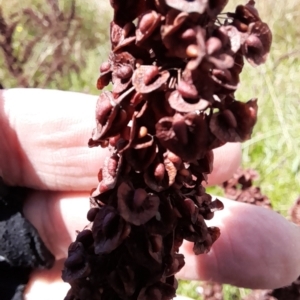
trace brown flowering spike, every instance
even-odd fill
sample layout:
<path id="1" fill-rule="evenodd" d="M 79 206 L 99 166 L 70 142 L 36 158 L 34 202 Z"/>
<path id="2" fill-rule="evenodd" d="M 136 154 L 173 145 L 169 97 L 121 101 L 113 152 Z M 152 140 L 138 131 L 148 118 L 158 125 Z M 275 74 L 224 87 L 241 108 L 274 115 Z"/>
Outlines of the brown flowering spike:
<path id="1" fill-rule="evenodd" d="M 147 222 L 156 215 L 159 205 L 160 201 L 159 197 L 155 194 L 151 193 L 147 193 L 146 190 L 141 188 L 135 189 L 127 183 L 123 182 L 119 187 L 117 192 L 118 204 L 118 209 L 122 217 L 128 222 L 138 226 Z"/>
<path id="2" fill-rule="evenodd" d="M 96 113 L 96 126 L 88 145 L 106 147 L 109 152 L 98 174 L 99 185 L 93 191 L 90 198 L 91 208 L 87 215 L 89 226 L 77 234 L 76 241 L 70 247 L 62 278 L 71 284 L 71 288 L 64 300 L 170 300 L 174 298 L 177 287 L 176 274 L 184 265 L 184 256 L 179 252 L 184 239 L 193 242 L 195 255 L 209 252 L 220 233 L 219 228 L 207 227 L 206 221 L 212 219 L 224 207 L 220 200 L 211 198 L 203 186 L 213 169 L 213 149 L 221 146 L 228 142 L 241 142 L 250 138 L 257 115 L 257 102 L 253 100 L 243 103 L 235 99 L 235 92 L 238 86 L 245 59 L 255 66 L 265 61 L 269 51 L 272 38 L 269 28 L 260 18 L 252 0 L 245 5 L 238 6 L 235 12 L 219 15 L 229 0 L 109 0 L 115 14 L 110 24 L 110 39 L 111 47 L 108 59 L 101 66 L 97 86 L 100 90 L 111 84 L 111 91 L 103 91 L 97 102 Z M 259 190 L 251 186 L 242 192 L 236 190 L 237 185 L 248 186 L 252 179 L 250 173 L 228 184 L 228 191 L 241 199 L 247 194 L 257 201 L 261 198 Z"/>

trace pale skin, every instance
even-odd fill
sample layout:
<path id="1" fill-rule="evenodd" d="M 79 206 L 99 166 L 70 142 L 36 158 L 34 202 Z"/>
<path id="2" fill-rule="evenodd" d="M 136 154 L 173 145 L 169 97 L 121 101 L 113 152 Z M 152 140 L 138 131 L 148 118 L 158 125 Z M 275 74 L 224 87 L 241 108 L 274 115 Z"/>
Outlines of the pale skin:
<path id="1" fill-rule="evenodd" d="M 97 173 L 108 151 L 100 148 L 88 148 L 87 143 L 94 125 L 94 113 L 97 96 L 68 92 L 26 89 L 14 89 L 0 92 L 0 173 L 8 184 L 26 186 L 33 189 L 25 201 L 24 214 L 37 229 L 47 246 L 56 258 L 55 267 L 49 271 L 34 271 L 26 292 L 26 300 L 62 299 L 70 286 L 61 281 L 60 276 L 68 246 L 76 238 L 76 230 L 82 230 L 87 223 L 86 214 L 89 208 L 89 191 L 97 185 Z M 212 280 L 223 283 L 230 283 L 238 286 L 258 289 L 269 288 L 276 288 L 288 285 L 300 275 L 300 228 L 273 211 L 258 207 L 239 203 L 222 198 L 226 209 L 216 213 L 214 219 L 208 222 L 209 226 L 218 226 L 221 230 L 221 236 L 207 255 L 194 256 L 189 243 L 183 244 L 182 251 L 186 257 L 186 265 L 178 276 L 189 279 Z M 214 151 L 215 157 L 213 173 L 209 177 L 209 184 L 218 184 L 229 178 L 240 164 L 241 156 L 240 144 L 228 144 Z"/>

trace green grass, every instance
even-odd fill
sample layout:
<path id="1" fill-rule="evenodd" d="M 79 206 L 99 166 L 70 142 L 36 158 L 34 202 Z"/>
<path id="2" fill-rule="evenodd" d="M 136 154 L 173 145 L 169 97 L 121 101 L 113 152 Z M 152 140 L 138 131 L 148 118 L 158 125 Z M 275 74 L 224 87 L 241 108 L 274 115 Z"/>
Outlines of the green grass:
<path id="1" fill-rule="evenodd" d="M 263 20 L 269 24 L 273 33 L 273 44 L 271 54 L 266 64 L 257 68 L 253 68 L 247 64 L 244 69 L 240 87 L 236 95 L 238 99 L 245 101 L 257 96 L 259 105 L 259 118 L 253 134 L 252 139 L 243 144 L 243 167 L 256 169 L 260 173 L 260 178 L 257 183 L 261 186 L 262 192 L 270 197 L 274 209 L 286 216 L 292 203 L 300 194 L 300 66 L 300 10 L 300 0 L 286 1 L 257 0 L 257 5 Z M 96 94 L 100 93 L 95 89 L 95 83 L 98 76 L 100 63 L 106 59 L 108 51 L 107 35 L 111 16 L 111 11 L 103 0 L 78 0 L 76 6 L 78 15 L 83 21 L 79 31 L 78 40 L 82 41 L 78 48 L 85 47 L 83 67 L 79 74 L 73 73 L 66 78 L 62 78 L 49 84 L 48 88 L 58 88 Z M 20 12 L 20 7 L 24 8 L 28 6 L 38 7 L 40 0 L 25 0 L 20 2 L 16 0 L 0 0 L 0 4 L 6 16 L 14 11 Z M 51 47 L 44 38 L 35 51 L 32 58 L 26 67 L 26 72 L 31 72 L 42 53 Z M 179 293 L 195 299 L 200 299 L 195 291 L 198 282 L 185 282 L 180 283 Z M 225 300 L 240 299 L 248 291 L 225 285 Z M 0 81 L 4 82 L 7 87 L 15 87 L 16 83 L 1 66 L 0 71 Z M 30 35 L 30 30 L 21 24 L 25 29 L 14 36 L 17 47 Z M 60 6 L 67 10 L 70 0 L 60 1 Z M 244 2 L 235 0 L 230 2 L 231 8 L 235 4 Z M 92 38 L 97 42 L 93 45 L 88 43 Z M 4 64 L 0 53 L 0 65 Z M 44 5 L 38 9 L 46 9 Z M 213 189 L 214 193 L 221 189 Z M 233 11 L 229 7 L 227 11 Z"/>
<path id="2" fill-rule="evenodd" d="M 300 6 L 300 1 L 280 2 L 275 3 L 269 0 L 257 2 L 258 6 L 262 12 L 263 19 L 270 24 L 273 34 L 273 45 L 271 54 L 266 64 L 258 68 L 246 67 L 242 75 L 241 86 L 237 94 L 238 98 L 246 100 L 254 96 L 258 97 L 259 109 L 258 121 L 252 139 L 243 144 L 243 166 L 255 168 L 260 174 L 259 183 L 263 192 L 269 196 L 275 209 L 286 215 L 290 206 L 300 193 L 300 124 L 298 120 L 300 113 L 300 88 L 299 81 L 300 47 L 298 42 L 300 37 L 300 28 L 294 25 L 300 21 L 300 14 L 296 7 Z"/>

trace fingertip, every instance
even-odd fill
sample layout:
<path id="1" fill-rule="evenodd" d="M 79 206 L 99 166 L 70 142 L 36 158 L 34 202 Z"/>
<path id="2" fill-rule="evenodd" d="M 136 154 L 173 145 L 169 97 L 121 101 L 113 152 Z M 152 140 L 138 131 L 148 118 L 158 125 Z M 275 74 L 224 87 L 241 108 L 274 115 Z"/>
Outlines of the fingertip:
<path id="1" fill-rule="evenodd" d="M 221 232 L 221 236 L 213 245 L 211 251 L 207 254 L 195 256 L 192 249 L 193 244 L 185 242 L 182 249 L 186 259 L 186 264 L 179 275 L 185 279 L 200 280 L 208 280 L 243 287 L 255 289 L 273 289 L 289 285 L 300 275 L 300 259 L 299 255 L 300 249 L 300 227 L 293 224 L 277 213 L 269 209 L 252 205 L 241 203 L 218 197 L 225 205 L 225 210 L 216 213 L 214 218 L 206 223 L 209 226 L 216 226 L 220 228 Z"/>

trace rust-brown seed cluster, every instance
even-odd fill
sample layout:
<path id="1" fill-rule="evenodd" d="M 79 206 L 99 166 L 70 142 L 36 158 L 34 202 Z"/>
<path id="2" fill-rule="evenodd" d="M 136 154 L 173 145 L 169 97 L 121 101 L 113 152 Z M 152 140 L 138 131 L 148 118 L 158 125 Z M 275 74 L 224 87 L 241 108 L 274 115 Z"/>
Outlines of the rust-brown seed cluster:
<path id="1" fill-rule="evenodd" d="M 238 85 L 245 58 L 254 66 L 264 62 L 269 51 L 271 42 L 271 34 L 267 25 L 261 21 L 253 1 L 237 7 L 234 13 L 220 14 L 228 0 L 109 0 L 115 12 L 110 28 L 111 50 L 108 60 L 101 65 L 97 85 L 100 90 L 112 82 L 112 89 L 101 93 L 96 108 L 96 127 L 89 142 L 89 146 L 109 147 L 110 153 L 99 173 L 99 185 L 92 194 L 92 201 L 95 205 L 88 213 L 88 220 L 92 222 L 91 228 L 79 233 L 75 242 L 71 244 L 62 277 L 72 285 L 65 299 L 70 300 L 126 299 L 131 300 L 166 300 L 174 298 L 177 285 L 174 275 L 184 266 L 184 256 L 178 250 L 184 239 L 193 243 L 195 254 L 207 253 L 220 234 L 218 228 L 206 226 L 205 220 L 211 219 L 216 211 L 223 208 L 222 203 L 208 195 L 202 185 L 212 170 L 213 158 L 212 150 L 228 142 L 241 142 L 249 138 L 256 120 L 257 105 L 254 99 L 244 103 L 235 100 L 234 93 Z"/>

